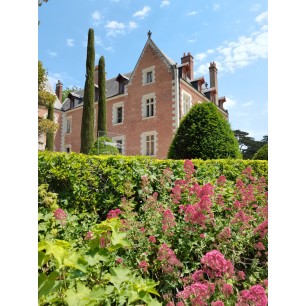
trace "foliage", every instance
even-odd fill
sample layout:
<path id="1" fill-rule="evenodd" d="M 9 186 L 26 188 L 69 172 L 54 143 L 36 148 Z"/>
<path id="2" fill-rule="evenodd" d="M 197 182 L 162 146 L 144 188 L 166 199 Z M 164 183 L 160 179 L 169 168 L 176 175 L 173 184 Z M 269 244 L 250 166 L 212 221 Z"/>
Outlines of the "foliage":
<path id="1" fill-rule="evenodd" d="M 266 144 L 260 148 L 254 155 L 253 159 L 256 160 L 268 160 L 268 144 Z"/>
<path id="2" fill-rule="evenodd" d="M 107 132 L 106 119 L 106 85 L 105 64 L 105 60 L 103 56 L 101 56 L 99 60 L 98 69 L 98 97 L 99 95 L 98 104 L 98 129 L 97 127 L 98 132 L 102 130 L 105 134 Z"/>
<path id="3" fill-rule="evenodd" d="M 46 305 L 159 305 L 207 305 L 220 306 L 267 305 L 267 273 L 268 229 L 267 182 L 264 177 L 257 176 L 255 170 L 248 166 L 239 173 L 234 181 L 219 172 L 217 177 L 197 177 L 197 165 L 186 159 L 182 164 L 182 171 L 175 171 L 175 163 L 171 161 L 173 168 L 168 167 L 163 170 L 162 177 L 156 181 L 153 175 L 142 175 L 139 196 L 144 204 L 137 209 L 136 197 L 130 196 L 124 197 L 116 209 L 110 210 L 105 218 L 98 217 L 96 213 L 83 213 L 74 207 L 67 210 L 62 209 L 64 202 L 51 192 L 47 184 L 41 185 L 39 191 L 39 305 Z M 157 174 L 156 168 L 153 173 Z"/>
<path id="4" fill-rule="evenodd" d="M 266 135 L 262 137 L 264 138 L 260 141 L 256 141 L 253 137 L 247 136 L 250 134 L 247 132 L 245 132 L 238 129 L 233 131 L 239 143 L 239 147 L 244 159 L 253 159 L 254 154 L 263 146 L 268 143 L 268 136 Z"/>
<path id="5" fill-rule="evenodd" d="M 213 103 L 200 103 L 193 106 L 186 116 L 182 120 L 170 147 L 168 154 L 168 158 L 178 159 L 193 158 L 200 158 L 204 160 L 208 159 L 231 158 L 237 158 L 241 157 L 238 146 L 238 143 L 231 129 L 229 124 L 223 117 Z"/>
<path id="6" fill-rule="evenodd" d="M 95 142 L 89 153 L 89 154 L 94 155 L 118 155 L 119 153 L 117 147 L 107 144 L 108 143 L 112 143 L 112 141 L 110 138 L 103 136 L 101 137 L 99 137 Z"/>
<path id="7" fill-rule="evenodd" d="M 70 87 L 66 87 L 62 92 L 62 101 L 65 101 L 68 96 L 71 92 L 76 92 L 82 89 L 76 86 L 72 86 Z"/>
<path id="8" fill-rule="evenodd" d="M 42 2 L 47 2 L 50 0 L 38 0 L 38 6 L 40 6 L 44 3 Z"/>
<path id="9" fill-rule="evenodd" d="M 95 58 L 94 35 L 94 30 L 90 28 L 88 32 L 87 56 L 86 61 L 86 78 L 84 90 L 84 99 L 82 119 L 81 128 L 81 147 L 80 152 L 83 153 L 88 154 L 90 150 L 94 143 L 94 108 L 95 110 L 94 101 L 95 96 L 94 81 Z"/>
<path id="10" fill-rule="evenodd" d="M 61 208 L 77 208 L 81 211 L 91 211 L 96 210 L 101 215 L 106 216 L 107 212 L 120 204 L 122 197 L 134 198 L 137 203 L 138 208 L 142 203 L 142 192 L 141 185 L 143 176 L 148 176 L 151 182 L 150 187 L 152 192 L 158 191 L 160 182 L 164 180 L 164 170 L 168 168 L 172 169 L 173 173 L 176 177 L 180 177 L 184 174 L 183 160 L 158 160 L 153 158 L 142 156 L 106 156 L 104 155 L 96 156 L 73 153 L 68 154 L 63 152 L 39 152 L 38 169 L 38 178 L 39 184 L 49 184 L 51 192 L 56 192 L 61 200 L 66 199 Z M 235 181 L 245 167 L 251 166 L 256 176 L 263 176 L 267 178 L 267 161 L 245 160 L 209 160 L 205 161 L 201 160 L 193 160 L 196 168 L 195 175 L 201 184 L 207 181 L 215 180 L 222 174 L 226 176 L 228 180 Z"/>
<path id="11" fill-rule="evenodd" d="M 46 137 L 46 145 L 45 149 L 51 151 L 55 150 L 54 149 L 54 133 L 52 129 L 48 131 L 47 130 Z M 54 106 L 52 105 L 51 104 L 48 108 L 48 115 L 47 119 L 51 122 L 53 123 L 54 121 Z"/>
<path id="12" fill-rule="evenodd" d="M 43 133 L 46 134 L 46 149 L 52 151 L 54 146 L 54 133 L 58 127 L 58 124 L 54 123 L 54 104 L 56 100 L 56 95 L 53 94 L 45 90 L 45 85 L 47 81 L 47 73 L 41 61 L 38 61 L 38 105 L 44 107 L 48 108 L 48 112 L 47 119 L 42 118 L 38 118 L 38 132 L 39 134 Z"/>

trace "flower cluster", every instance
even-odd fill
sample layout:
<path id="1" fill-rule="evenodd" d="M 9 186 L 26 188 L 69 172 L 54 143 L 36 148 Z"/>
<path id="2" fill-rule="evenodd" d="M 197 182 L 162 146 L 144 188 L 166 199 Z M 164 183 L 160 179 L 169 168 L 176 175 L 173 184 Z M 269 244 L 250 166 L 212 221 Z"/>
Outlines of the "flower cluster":
<path id="1" fill-rule="evenodd" d="M 120 209 L 116 209 L 114 210 L 110 210 L 107 215 L 107 219 L 116 218 L 118 217 L 121 212 L 121 211 Z"/>
<path id="2" fill-rule="evenodd" d="M 260 306 L 266 306 L 268 302 L 267 296 L 264 289 L 261 285 L 253 285 L 249 290 L 245 290 L 241 291 L 236 306 L 245 306 L 250 305 L 250 301 L 253 305 Z"/>
<path id="3" fill-rule="evenodd" d="M 225 273 L 230 271 L 232 267 L 231 266 L 229 262 L 225 259 L 223 254 L 217 250 L 212 250 L 204 255 L 201 260 L 201 262 L 203 265 L 203 270 L 207 275 L 210 278 L 222 277 Z"/>
<path id="4" fill-rule="evenodd" d="M 63 210 L 59 208 L 54 211 L 54 215 L 55 219 L 59 220 L 60 221 L 62 225 L 66 223 L 67 215 L 64 210 Z"/>
<path id="5" fill-rule="evenodd" d="M 90 231 L 89 230 L 84 238 L 86 240 L 92 240 L 94 237 L 93 232 Z"/>
<path id="6" fill-rule="evenodd" d="M 165 232 L 169 232 L 169 229 L 171 229 L 176 225 L 175 218 L 171 210 L 169 209 L 168 209 L 163 212 L 162 227 L 162 231 Z"/>
<path id="7" fill-rule="evenodd" d="M 171 248 L 166 244 L 164 244 L 166 243 L 162 244 L 158 251 L 157 258 L 157 260 L 161 262 L 161 267 L 164 273 L 171 273 L 174 271 L 174 267 L 182 267 L 182 263 L 178 260 L 175 254 Z"/>

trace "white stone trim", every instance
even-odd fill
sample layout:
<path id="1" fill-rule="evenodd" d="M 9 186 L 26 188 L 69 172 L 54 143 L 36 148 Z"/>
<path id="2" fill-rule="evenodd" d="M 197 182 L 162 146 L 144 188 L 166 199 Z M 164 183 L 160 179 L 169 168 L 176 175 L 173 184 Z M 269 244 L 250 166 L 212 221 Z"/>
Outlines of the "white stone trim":
<path id="1" fill-rule="evenodd" d="M 112 124 L 115 125 L 119 125 L 123 124 L 124 120 L 124 102 L 116 102 L 118 103 L 114 103 L 112 107 Z M 118 123 L 117 110 L 120 107 L 122 107 L 122 122 Z"/>
<path id="2" fill-rule="evenodd" d="M 155 65 L 152 66 L 147 68 L 146 68 L 142 70 L 142 86 L 143 86 L 155 83 Z M 147 83 L 147 74 L 148 72 L 152 72 L 152 82 Z"/>
<path id="3" fill-rule="evenodd" d="M 142 119 L 147 119 L 154 118 L 156 115 L 156 97 L 155 92 L 154 92 L 142 96 L 142 102 L 141 115 Z M 146 114 L 146 102 L 148 99 L 152 99 L 153 97 L 154 101 L 154 115 L 152 116 L 147 117 Z"/>
<path id="4" fill-rule="evenodd" d="M 178 68 L 174 67 L 174 79 L 172 82 L 172 91 L 173 95 L 172 102 L 172 113 L 174 116 L 172 117 L 173 123 L 172 122 L 173 132 L 173 136 L 174 136 L 179 126 L 179 103 L 180 99 L 179 94 L 179 85 Z"/>
<path id="5" fill-rule="evenodd" d="M 158 142 L 157 131 L 155 130 L 153 131 L 149 131 L 141 133 L 140 142 L 140 146 L 141 150 L 140 151 L 141 155 L 148 156 L 155 156 L 157 155 L 158 147 Z M 154 155 L 146 155 L 146 137 L 153 135 L 154 135 Z"/>

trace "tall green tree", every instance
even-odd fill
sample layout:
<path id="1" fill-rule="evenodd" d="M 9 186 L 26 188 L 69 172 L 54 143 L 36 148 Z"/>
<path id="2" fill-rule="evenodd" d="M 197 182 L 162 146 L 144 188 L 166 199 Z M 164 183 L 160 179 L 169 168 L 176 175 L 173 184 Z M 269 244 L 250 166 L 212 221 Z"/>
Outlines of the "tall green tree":
<path id="1" fill-rule="evenodd" d="M 107 131 L 106 120 L 106 84 L 105 65 L 105 61 L 104 56 L 101 56 L 99 60 L 98 69 L 98 92 L 99 96 L 98 101 L 98 124 L 97 133 L 99 133 L 99 131 L 103 131 L 105 136 Z"/>
<path id="2" fill-rule="evenodd" d="M 94 106 L 95 92 L 94 81 L 95 59 L 94 34 L 94 31 L 91 27 L 88 32 L 87 56 L 86 61 L 86 78 L 84 90 L 84 97 L 82 118 L 81 133 L 81 146 L 80 153 L 88 154 L 90 150 L 94 143 L 95 138 L 94 135 Z"/>
<path id="3" fill-rule="evenodd" d="M 52 151 L 54 147 L 54 133 L 59 125 L 54 122 L 54 104 L 56 100 L 56 95 L 53 94 L 45 90 L 45 85 L 47 81 L 47 73 L 41 61 L 38 61 L 38 105 L 48 109 L 47 119 L 41 118 L 43 117 L 38 117 L 38 134 L 46 134 L 46 149 Z"/>
<path id="4" fill-rule="evenodd" d="M 232 131 L 228 122 L 220 113 L 214 103 L 207 103 L 203 102 L 193 106 L 186 116 L 183 118 L 169 149 L 168 158 L 177 159 L 185 159 L 200 158 L 204 160 L 211 159 L 234 158 L 241 158 L 241 154 L 239 150 L 239 144 Z"/>

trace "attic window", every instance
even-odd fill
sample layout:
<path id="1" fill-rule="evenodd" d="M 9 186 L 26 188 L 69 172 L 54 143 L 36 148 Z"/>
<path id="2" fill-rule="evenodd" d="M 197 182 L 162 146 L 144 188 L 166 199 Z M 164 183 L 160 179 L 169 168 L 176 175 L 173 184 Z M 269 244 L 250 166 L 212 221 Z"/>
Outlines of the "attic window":
<path id="1" fill-rule="evenodd" d="M 124 92 L 124 87 L 125 85 L 123 81 L 119 82 L 119 94 L 123 94 Z"/>
<path id="2" fill-rule="evenodd" d="M 155 81 L 155 66 L 151 66 L 151 67 L 146 68 L 142 70 L 142 84 L 143 86 L 149 84 L 154 83 Z"/>
<path id="3" fill-rule="evenodd" d="M 153 73 L 154 72 L 150 71 L 148 73 L 147 71 L 146 83 L 152 83 L 153 79 Z"/>

